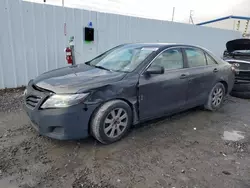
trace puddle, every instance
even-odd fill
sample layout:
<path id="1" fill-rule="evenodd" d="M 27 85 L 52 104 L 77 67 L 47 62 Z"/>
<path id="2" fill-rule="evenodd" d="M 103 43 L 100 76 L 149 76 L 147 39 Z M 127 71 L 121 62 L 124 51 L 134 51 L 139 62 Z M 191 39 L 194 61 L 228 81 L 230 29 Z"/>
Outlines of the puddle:
<path id="1" fill-rule="evenodd" d="M 5 177 L 7 178 L 0 179 L 0 186 L 4 188 L 19 188 L 19 186 L 13 183 L 13 182 L 16 177 L 15 177 L 9 176 L 11 177 Z"/>
<path id="2" fill-rule="evenodd" d="M 239 131 L 224 131 L 224 133 L 222 139 L 227 140 L 234 141 L 238 141 L 245 138 L 244 137 L 242 134 L 243 134 L 243 133 Z"/>

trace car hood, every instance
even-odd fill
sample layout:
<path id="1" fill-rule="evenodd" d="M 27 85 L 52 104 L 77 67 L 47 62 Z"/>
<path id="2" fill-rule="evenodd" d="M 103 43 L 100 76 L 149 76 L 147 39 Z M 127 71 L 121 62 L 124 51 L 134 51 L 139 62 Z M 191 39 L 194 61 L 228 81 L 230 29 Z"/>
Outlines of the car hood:
<path id="1" fill-rule="evenodd" d="M 120 80 L 127 74 L 120 72 L 113 72 L 97 68 L 84 64 L 78 64 L 80 65 L 66 67 L 50 71 L 43 74 L 39 76 L 33 80 L 33 84 L 37 87 L 57 93 L 75 93 L 82 92 L 98 87 L 103 86 Z"/>
<path id="2" fill-rule="evenodd" d="M 228 52 L 232 52 L 238 50 L 250 50 L 250 39 L 237 39 L 235 40 L 229 41 L 226 43 L 226 47 Z"/>

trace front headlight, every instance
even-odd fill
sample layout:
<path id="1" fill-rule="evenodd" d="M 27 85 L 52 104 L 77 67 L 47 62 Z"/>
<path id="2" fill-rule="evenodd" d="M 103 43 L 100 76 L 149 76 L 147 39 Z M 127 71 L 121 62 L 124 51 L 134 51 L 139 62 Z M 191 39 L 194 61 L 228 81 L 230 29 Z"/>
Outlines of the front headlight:
<path id="1" fill-rule="evenodd" d="M 88 93 L 85 93 L 81 94 L 73 94 L 57 95 L 58 94 L 53 95 L 46 100 L 42 105 L 41 107 L 42 109 L 49 108 L 63 108 L 71 106 L 79 103 L 83 101 L 88 95 Z"/>

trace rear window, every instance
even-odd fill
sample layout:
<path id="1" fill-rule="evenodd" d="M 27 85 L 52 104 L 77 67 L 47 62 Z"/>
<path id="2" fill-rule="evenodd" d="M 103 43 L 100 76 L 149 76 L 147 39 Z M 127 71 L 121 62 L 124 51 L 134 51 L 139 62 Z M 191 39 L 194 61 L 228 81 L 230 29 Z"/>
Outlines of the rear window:
<path id="1" fill-rule="evenodd" d="M 189 67 L 191 68 L 193 67 L 206 66 L 206 60 L 204 52 L 202 50 L 190 48 L 191 49 L 185 49 L 185 50 L 187 57 Z"/>
<path id="2" fill-rule="evenodd" d="M 231 52 L 236 55 L 250 55 L 250 50 L 237 50 L 235 51 Z"/>
<path id="3" fill-rule="evenodd" d="M 207 54 L 206 53 L 207 64 L 210 65 L 214 65 L 218 63 L 211 57 Z"/>

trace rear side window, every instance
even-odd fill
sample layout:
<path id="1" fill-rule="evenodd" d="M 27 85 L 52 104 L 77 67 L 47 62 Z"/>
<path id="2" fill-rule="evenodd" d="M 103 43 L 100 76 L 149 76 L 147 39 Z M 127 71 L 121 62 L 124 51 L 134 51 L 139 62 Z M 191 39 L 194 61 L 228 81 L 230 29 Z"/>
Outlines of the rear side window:
<path id="1" fill-rule="evenodd" d="M 156 58 L 153 62 L 151 66 L 155 66 L 155 65 L 164 67 L 164 69 L 168 69 L 166 70 L 173 69 L 179 69 L 183 68 L 183 58 L 182 51 L 179 49 L 170 49 L 163 52 L 157 57 Z"/>
<path id="2" fill-rule="evenodd" d="M 185 49 L 186 54 L 187 56 L 188 64 L 190 68 L 193 67 L 206 66 L 206 60 L 204 52 L 202 50 L 190 48 L 191 49 Z"/>
<path id="3" fill-rule="evenodd" d="M 217 62 L 207 54 L 206 53 L 207 64 L 209 65 L 213 65 L 217 64 Z"/>

